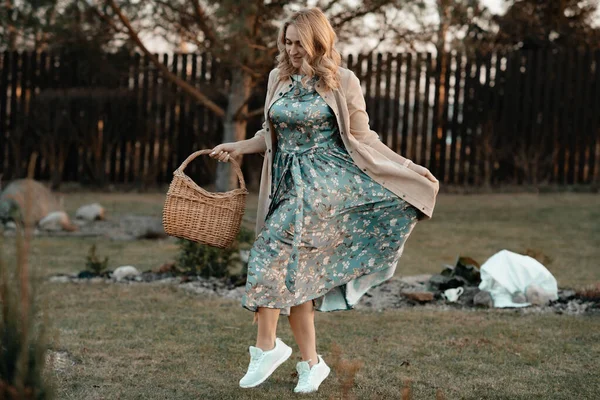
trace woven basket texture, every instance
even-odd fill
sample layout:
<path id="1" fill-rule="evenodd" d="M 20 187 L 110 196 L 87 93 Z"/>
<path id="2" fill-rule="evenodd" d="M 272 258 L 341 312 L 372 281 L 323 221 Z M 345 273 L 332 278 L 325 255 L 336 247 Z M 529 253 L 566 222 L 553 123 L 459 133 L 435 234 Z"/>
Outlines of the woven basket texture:
<path id="1" fill-rule="evenodd" d="M 227 192 L 209 192 L 199 186 L 189 177 L 184 172 L 185 167 L 194 159 L 200 155 L 208 153 L 212 150 L 200 150 L 190 155 L 174 173 L 173 179 L 169 187 L 163 209 L 163 227 L 168 235 L 220 248 L 226 248 L 231 246 L 239 232 L 245 208 L 246 199 L 248 192 L 238 163 L 233 158 L 229 161 L 234 169 L 240 182 L 240 188 L 231 190 Z"/>

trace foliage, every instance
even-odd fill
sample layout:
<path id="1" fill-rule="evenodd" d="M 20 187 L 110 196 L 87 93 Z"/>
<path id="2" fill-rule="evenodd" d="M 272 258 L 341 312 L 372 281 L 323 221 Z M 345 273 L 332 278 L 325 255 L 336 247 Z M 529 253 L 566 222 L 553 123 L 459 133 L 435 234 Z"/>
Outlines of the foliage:
<path id="1" fill-rule="evenodd" d="M 223 249 L 183 239 L 178 239 L 180 250 L 176 262 L 177 267 L 187 275 L 198 275 L 206 278 L 211 277 L 221 278 L 231 276 L 231 267 L 233 263 L 240 262 L 240 251 L 250 247 L 254 239 L 254 233 L 242 226 L 236 239 L 230 248 Z M 244 264 L 243 272 L 247 271 Z"/>
<path id="2" fill-rule="evenodd" d="M 96 254 L 96 244 L 92 244 L 92 245 L 86 258 L 86 269 L 96 275 L 99 275 L 106 270 L 108 263 L 108 257 L 105 257 L 103 261 L 101 261 Z"/>
<path id="3" fill-rule="evenodd" d="M 0 48 L 11 50 L 24 49 L 47 50 L 89 48 L 99 49 L 111 42 L 114 37 L 114 32 L 106 28 L 103 23 L 86 1 L 78 0 L 5 0 L 0 5 Z"/>
<path id="4" fill-rule="evenodd" d="M 600 45 L 600 30 L 592 26 L 598 7 L 597 2 L 588 0 L 565 0 L 557 1 L 535 0 L 519 0 L 513 1 L 505 14 L 494 18 L 495 23 L 499 26 L 496 42 L 499 47 L 508 48 L 522 47 L 527 49 L 550 48 L 563 48 L 589 46 L 597 49 Z"/>
<path id="5" fill-rule="evenodd" d="M 21 225 L 18 223 L 17 238 L 17 257 L 16 266 L 8 264 L 0 253 L 0 302 L 2 306 L 0 317 L 0 398 L 9 400 L 26 399 L 33 399 L 38 400 L 54 398 L 54 389 L 45 372 L 46 364 L 47 341 L 46 332 L 47 319 L 45 315 L 42 323 L 36 320 L 40 310 L 36 298 L 36 289 L 30 280 L 30 272 L 28 267 L 27 252 L 29 238 L 23 235 Z"/>

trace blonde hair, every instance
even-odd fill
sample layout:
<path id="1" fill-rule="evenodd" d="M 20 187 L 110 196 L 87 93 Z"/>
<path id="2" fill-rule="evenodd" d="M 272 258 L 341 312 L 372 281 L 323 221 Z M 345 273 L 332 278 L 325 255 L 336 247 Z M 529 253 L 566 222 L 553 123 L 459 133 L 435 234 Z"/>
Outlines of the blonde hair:
<path id="1" fill-rule="evenodd" d="M 277 42 L 279 53 L 276 59 L 278 63 L 279 79 L 283 80 L 288 78 L 296 72 L 286 50 L 285 37 L 288 26 L 293 25 L 297 28 L 301 45 L 307 53 L 303 60 L 298 72 L 306 76 L 303 80 L 303 84 L 314 76 L 318 76 L 326 87 L 332 89 L 339 87 L 338 68 L 341 63 L 341 56 L 334 46 L 337 36 L 325 14 L 316 6 L 315 8 L 299 10 L 291 15 L 284 23 L 280 29 Z"/>

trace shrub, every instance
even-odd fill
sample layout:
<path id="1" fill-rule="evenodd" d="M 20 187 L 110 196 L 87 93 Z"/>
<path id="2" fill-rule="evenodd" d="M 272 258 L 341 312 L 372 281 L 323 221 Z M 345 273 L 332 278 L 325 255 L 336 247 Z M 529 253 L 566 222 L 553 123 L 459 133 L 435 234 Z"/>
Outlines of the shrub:
<path id="1" fill-rule="evenodd" d="M 242 226 L 238 235 L 232 246 L 226 249 L 222 249 L 206 245 L 183 239 L 178 239 L 180 250 L 176 260 L 177 267 L 187 275 L 198 275 L 206 278 L 211 277 L 223 278 L 231 276 L 231 272 L 230 268 L 233 263 L 241 261 L 239 253 L 241 249 L 246 249 L 251 247 L 254 237 L 254 232 Z"/>
<path id="2" fill-rule="evenodd" d="M 108 263 L 108 257 L 105 257 L 103 261 L 101 261 L 96 254 L 96 246 L 94 243 L 90 248 L 90 249 L 86 258 L 86 269 L 96 275 L 100 275 L 106 270 Z"/>
<path id="3" fill-rule="evenodd" d="M 39 322 L 37 316 L 40 310 L 36 300 L 36 289 L 32 284 L 28 263 L 29 233 L 23 234 L 21 224 L 17 224 L 17 233 L 16 237 L 17 249 L 16 263 L 8 263 L 0 253 L 0 303 L 1 307 L 0 318 L 0 399 L 14 400 L 31 399 L 40 400 L 54 398 L 54 389 L 45 372 L 47 346 L 46 329 L 47 317 L 43 314 L 43 321 Z"/>

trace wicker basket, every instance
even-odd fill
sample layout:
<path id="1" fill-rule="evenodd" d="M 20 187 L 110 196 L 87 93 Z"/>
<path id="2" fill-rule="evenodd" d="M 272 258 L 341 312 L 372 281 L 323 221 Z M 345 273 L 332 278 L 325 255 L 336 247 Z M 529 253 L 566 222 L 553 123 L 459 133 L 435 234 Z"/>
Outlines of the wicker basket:
<path id="1" fill-rule="evenodd" d="M 244 213 L 246 197 L 248 193 L 243 176 L 238 163 L 233 159 L 229 159 L 240 181 L 240 188 L 222 193 L 215 193 L 209 192 L 200 187 L 183 172 L 186 166 L 194 159 L 200 155 L 208 154 L 211 150 L 200 150 L 190 155 L 175 172 L 167 194 L 163 210 L 162 220 L 165 231 L 168 235 L 222 248 L 227 248 L 232 244 L 239 232 L 242 218 Z"/>

